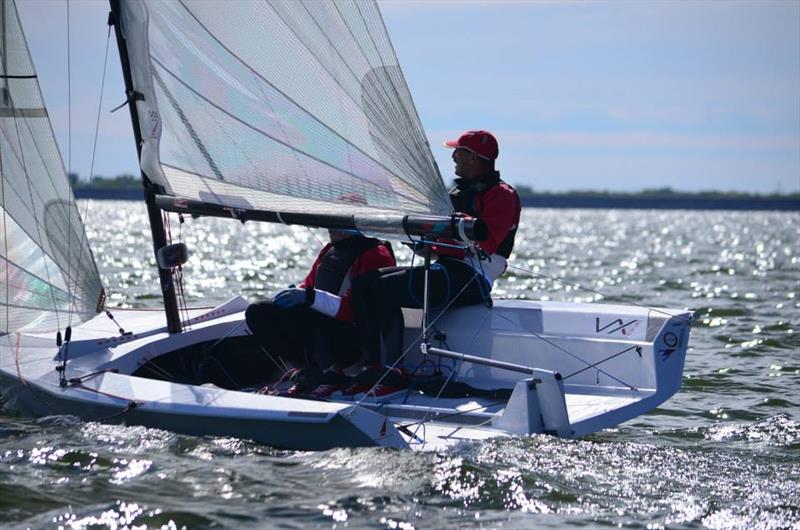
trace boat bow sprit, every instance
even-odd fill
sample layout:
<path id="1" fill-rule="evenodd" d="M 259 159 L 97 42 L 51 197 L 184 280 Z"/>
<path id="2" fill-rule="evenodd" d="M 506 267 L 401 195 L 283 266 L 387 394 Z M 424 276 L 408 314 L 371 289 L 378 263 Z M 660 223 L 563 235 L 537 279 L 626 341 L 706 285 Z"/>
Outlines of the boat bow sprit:
<path id="1" fill-rule="evenodd" d="M 652 409 L 679 389 L 692 313 L 635 306 L 499 300 L 491 307 L 471 306 L 434 313 L 405 310 L 405 354 L 390 361 L 411 371 L 434 360 L 441 375 L 385 397 L 360 396 L 315 400 L 258 394 L 256 390 L 280 376 L 282 365 L 252 339 L 243 318 L 247 302 L 238 296 L 212 310 L 178 310 L 174 274 L 185 258 L 185 249 L 172 247 L 161 220 L 164 212 L 355 230 L 397 239 L 448 237 L 481 240 L 486 228 L 480 222 L 455 215 L 375 1 L 226 2 L 224 11 L 214 2 L 135 0 L 110 2 L 142 173 L 166 311 L 114 310 L 126 327 L 101 312 L 102 288 L 49 126 L 32 66 L 12 0 L 3 0 L 2 146 L 5 325 L 0 342 L 0 378 L 10 397 L 35 414 L 73 414 L 84 419 L 146 425 L 196 435 L 237 436 L 295 450 L 370 445 L 423 449 L 499 436 L 546 433 L 564 437 L 580 436 L 613 426 Z M 58 345 L 52 332 L 76 324 Z"/>

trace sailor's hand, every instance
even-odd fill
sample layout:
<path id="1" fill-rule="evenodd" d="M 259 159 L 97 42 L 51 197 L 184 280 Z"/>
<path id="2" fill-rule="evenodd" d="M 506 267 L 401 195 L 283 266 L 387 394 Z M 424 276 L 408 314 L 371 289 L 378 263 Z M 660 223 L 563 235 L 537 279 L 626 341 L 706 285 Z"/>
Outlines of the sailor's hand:
<path id="1" fill-rule="evenodd" d="M 273 305 L 283 308 L 289 308 L 298 306 L 307 305 L 307 294 L 306 289 L 300 288 L 290 288 L 282 291 L 275 295 L 272 301 Z"/>

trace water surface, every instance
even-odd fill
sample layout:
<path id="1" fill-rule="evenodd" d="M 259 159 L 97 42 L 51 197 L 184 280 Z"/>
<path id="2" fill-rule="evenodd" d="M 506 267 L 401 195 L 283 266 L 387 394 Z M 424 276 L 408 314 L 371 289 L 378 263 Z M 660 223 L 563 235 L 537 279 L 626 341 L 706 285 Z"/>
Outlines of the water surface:
<path id="1" fill-rule="evenodd" d="M 500 280 L 493 294 L 509 298 L 628 303 L 696 310 L 681 392 L 658 409 L 614 429 L 575 441 L 536 436 L 468 444 L 446 452 L 422 453 L 376 449 L 341 449 L 315 453 L 280 451 L 244 440 L 188 437 L 160 430 L 79 422 L 69 417 L 28 418 L 7 410 L 0 417 L 0 526 L 11 528 L 522 528 L 545 527 L 706 528 L 800 528 L 800 299 L 800 215 L 794 213 L 562 210 L 525 209 L 513 263 L 517 267 Z M 324 231 L 215 219 L 179 221 L 172 217 L 171 233 L 188 244 L 193 254 L 185 270 L 184 297 L 189 306 L 213 305 L 239 294 L 253 301 L 301 279 L 325 236 Z M 92 202 L 88 214 L 89 235 L 112 307 L 159 307 L 160 301 L 144 205 L 136 202 Z M 396 248 L 400 262 L 410 257 L 404 248 Z M 125 313 L 121 309 L 114 315 L 124 328 Z"/>

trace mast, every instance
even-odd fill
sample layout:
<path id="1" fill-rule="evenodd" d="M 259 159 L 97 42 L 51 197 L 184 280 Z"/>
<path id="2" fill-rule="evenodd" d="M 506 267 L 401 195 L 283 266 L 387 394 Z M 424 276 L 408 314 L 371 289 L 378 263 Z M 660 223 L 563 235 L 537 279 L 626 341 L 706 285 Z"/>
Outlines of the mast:
<path id="1" fill-rule="evenodd" d="M 138 114 L 136 108 L 136 101 L 143 98 L 142 94 L 134 90 L 126 42 L 121 25 L 120 0 L 109 0 L 111 11 L 109 18 L 109 24 L 114 26 L 115 33 L 124 79 L 128 106 L 135 139 L 138 156 L 141 162 L 142 138 Z M 142 170 L 141 175 L 145 193 L 145 198 L 153 243 L 154 253 L 163 247 L 167 245 L 166 233 L 161 215 L 161 211 L 156 204 L 156 196 L 160 190 L 150 180 Z M 181 329 L 181 324 L 174 284 L 171 271 L 158 267 L 160 283 L 167 320 L 167 328 L 170 333 L 179 333 Z"/>

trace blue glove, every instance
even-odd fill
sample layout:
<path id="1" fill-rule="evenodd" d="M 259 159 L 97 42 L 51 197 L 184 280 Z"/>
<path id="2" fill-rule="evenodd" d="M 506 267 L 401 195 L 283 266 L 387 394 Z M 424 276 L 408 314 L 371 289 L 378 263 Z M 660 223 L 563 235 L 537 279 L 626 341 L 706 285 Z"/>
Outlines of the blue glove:
<path id="1" fill-rule="evenodd" d="M 272 300 L 273 304 L 282 308 L 289 308 L 303 305 L 307 305 L 308 295 L 306 289 L 300 288 L 289 288 L 278 293 Z"/>

